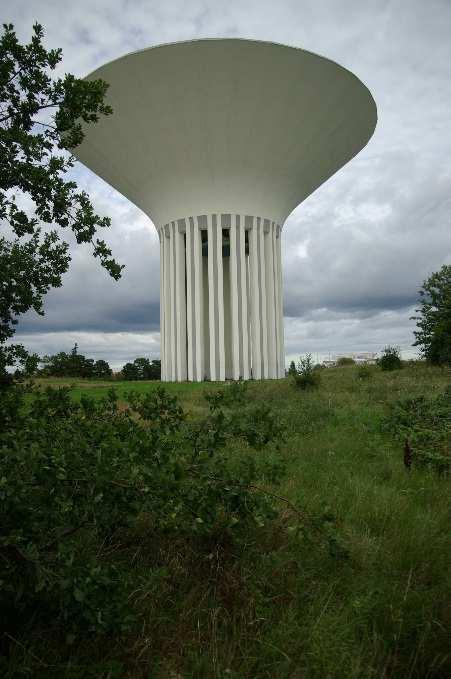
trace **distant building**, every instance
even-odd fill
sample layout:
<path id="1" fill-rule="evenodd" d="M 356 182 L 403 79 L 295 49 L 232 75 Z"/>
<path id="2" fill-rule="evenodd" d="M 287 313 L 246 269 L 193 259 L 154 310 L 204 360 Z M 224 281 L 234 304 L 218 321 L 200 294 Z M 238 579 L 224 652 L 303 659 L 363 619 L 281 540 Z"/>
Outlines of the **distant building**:
<path id="1" fill-rule="evenodd" d="M 332 367 L 336 365 L 338 360 L 342 358 L 350 358 L 354 360 L 358 364 L 363 364 L 374 365 L 377 360 L 377 352 L 355 352 L 357 353 L 335 354 L 333 358 L 322 362 L 325 367 Z"/>
<path id="2" fill-rule="evenodd" d="M 377 359 L 377 353 L 375 352 L 359 352 L 361 353 L 356 353 L 352 355 L 352 357 L 355 361 L 356 363 L 375 364 Z"/>
<path id="3" fill-rule="evenodd" d="M 326 367 L 335 367 L 336 365 L 336 361 L 334 360 L 324 360 L 322 363 L 323 366 Z"/>

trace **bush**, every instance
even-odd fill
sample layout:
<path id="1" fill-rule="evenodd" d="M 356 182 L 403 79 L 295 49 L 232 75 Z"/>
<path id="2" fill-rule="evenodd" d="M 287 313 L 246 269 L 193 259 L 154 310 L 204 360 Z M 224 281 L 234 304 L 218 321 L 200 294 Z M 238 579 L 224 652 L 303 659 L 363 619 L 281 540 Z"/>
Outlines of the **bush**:
<path id="1" fill-rule="evenodd" d="M 210 405 L 210 407 L 214 409 L 221 406 L 245 405 L 249 402 L 248 391 L 248 382 L 240 380 L 238 381 L 234 381 L 228 384 L 222 389 L 217 390 L 205 393 L 205 398 Z"/>
<path id="2" fill-rule="evenodd" d="M 226 415 L 221 407 L 211 406 L 209 415 L 199 422 L 188 422 L 178 402 L 161 387 L 147 395 L 129 394 L 130 409 L 119 409 L 114 389 L 100 402 L 83 396 L 79 403 L 72 400 L 67 389 L 39 391 L 30 387 L 15 385 L 0 392 L 0 450 L 2 470 L 0 476 L 0 625 L 8 633 L 34 615 L 41 620 L 64 620 L 66 630 L 126 631 L 133 622 L 128 596 L 138 583 L 131 582 L 126 567 L 101 557 L 102 546 L 111 543 L 118 531 L 133 531 L 140 517 L 147 517 L 148 529 L 155 535 L 210 536 L 226 534 L 237 539 L 252 525 L 260 525 L 275 513 L 267 495 L 255 491 L 255 482 L 267 473 L 255 458 L 244 450 L 231 459 L 224 451 L 225 444 L 232 436 L 247 437 L 247 444 L 258 449 L 278 433 L 273 428 L 260 438 L 240 430 L 232 415 Z M 269 411 L 261 415 L 259 421 L 274 422 Z"/>
<path id="3" fill-rule="evenodd" d="M 373 374 L 373 373 L 369 365 L 362 363 L 357 366 L 356 375 L 358 380 L 367 380 L 371 378 Z"/>
<path id="4" fill-rule="evenodd" d="M 296 369 L 296 373 L 292 376 L 296 387 L 304 390 L 310 388 L 318 387 L 321 378 L 320 371 L 316 369 L 313 363 L 311 354 L 307 354 L 304 358 L 301 357 Z"/>
<path id="5" fill-rule="evenodd" d="M 449 386 L 444 393 L 432 398 L 422 396 L 398 401 L 391 406 L 389 413 L 383 422 L 383 429 L 393 434 L 404 446 L 405 456 L 405 463 L 407 467 L 414 466 L 421 468 L 430 467 L 441 473 L 448 471 L 451 460 L 451 389 Z"/>
<path id="6" fill-rule="evenodd" d="M 285 426 L 279 417 L 265 404 L 255 403 L 248 394 L 248 382 L 236 381 L 223 389 L 207 393 L 205 397 L 210 406 L 211 412 L 220 412 L 224 422 L 223 429 L 233 436 L 245 441 L 251 447 L 258 450 L 270 443 L 275 442 L 277 449 L 284 439 Z M 224 407 L 228 408 L 224 412 L 220 409 Z"/>
<path id="7" fill-rule="evenodd" d="M 338 367 L 342 367 L 351 365 L 355 365 L 355 361 L 353 358 L 349 357 L 341 357 L 337 360 L 336 364 Z"/>
<path id="8" fill-rule="evenodd" d="M 391 371 L 403 368 L 402 367 L 402 362 L 400 356 L 400 351 L 399 347 L 388 346 L 384 348 L 384 349 L 381 357 L 377 360 L 377 363 L 383 371 Z"/>

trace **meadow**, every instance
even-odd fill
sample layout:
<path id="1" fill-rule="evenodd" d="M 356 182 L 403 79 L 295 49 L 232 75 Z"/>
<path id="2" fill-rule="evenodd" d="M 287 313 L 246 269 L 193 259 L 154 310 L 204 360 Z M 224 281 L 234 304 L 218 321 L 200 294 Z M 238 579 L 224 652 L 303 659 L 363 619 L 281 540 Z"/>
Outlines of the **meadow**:
<path id="1" fill-rule="evenodd" d="M 135 573 L 139 587 L 132 597 L 140 620 L 133 632 L 118 636 L 89 636 L 68 646 L 56 641 L 51 630 L 41 630 L 25 640 L 18 638 L 11 667 L 33 667 L 32 676 L 188 678 L 315 678 L 451 677 L 451 548 L 450 543 L 451 477 L 428 467 L 405 467 L 403 443 L 383 428 L 391 404 L 401 399 L 439 394 L 451 383 L 451 371 L 418 363 L 407 364 L 402 370 L 384 373 L 374 366 L 366 379 L 359 379 L 356 366 L 321 370 L 321 385 L 313 390 L 297 391 L 290 379 L 249 383 L 247 399 L 269 405 L 283 424 L 285 439 L 254 453 L 287 466 L 278 486 L 266 485 L 264 491 L 271 494 L 280 513 L 237 544 L 224 538 L 206 541 L 169 537 L 157 540 L 142 525 L 132 540 L 122 538 L 109 547 L 109 554 Z M 54 386 L 70 385 L 74 400 L 86 395 L 101 398 L 113 385 L 125 407 L 128 392 L 154 390 L 160 383 L 102 382 L 45 378 L 37 383 Z M 191 420 L 206 412 L 205 394 L 222 384 L 163 384 L 177 398 Z"/>

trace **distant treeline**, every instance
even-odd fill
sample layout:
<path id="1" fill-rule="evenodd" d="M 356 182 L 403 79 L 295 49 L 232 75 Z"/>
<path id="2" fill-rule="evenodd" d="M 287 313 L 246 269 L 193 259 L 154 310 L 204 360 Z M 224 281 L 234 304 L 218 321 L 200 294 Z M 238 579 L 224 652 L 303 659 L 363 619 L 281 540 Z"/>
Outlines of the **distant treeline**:
<path id="1" fill-rule="evenodd" d="M 114 375 L 107 361 L 101 359 L 96 361 L 79 353 L 77 343 L 69 353 L 61 352 L 51 356 L 44 356 L 40 362 L 43 366 L 39 371 L 39 376 L 52 377 L 67 377 L 109 379 L 113 377 L 126 380 L 161 380 L 161 361 L 141 357 L 125 364 L 120 372 Z"/>

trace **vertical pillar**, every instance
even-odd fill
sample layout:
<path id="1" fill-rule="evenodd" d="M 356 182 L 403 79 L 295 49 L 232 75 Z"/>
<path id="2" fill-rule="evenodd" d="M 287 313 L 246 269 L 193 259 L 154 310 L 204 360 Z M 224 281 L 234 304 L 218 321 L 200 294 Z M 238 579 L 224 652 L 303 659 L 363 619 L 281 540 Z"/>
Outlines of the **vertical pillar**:
<path id="1" fill-rule="evenodd" d="M 272 234 L 272 263 L 274 275 L 274 301 L 275 343 L 276 373 L 276 377 L 280 377 L 280 348 L 279 325 L 280 322 L 279 317 L 279 307 L 280 305 L 279 292 L 278 265 L 277 260 L 277 231 L 278 227 L 277 224 L 273 223 Z"/>
<path id="2" fill-rule="evenodd" d="M 276 240 L 277 244 L 277 270 L 279 306 L 278 330 L 279 344 L 279 354 L 280 358 L 279 369 L 279 377 L 285 377 L 285 363 L 284 344 L 283 311 L 283 303 L 282 280 L 281 257 L 281 230 L 280 226 L 277 226 L 277 236 Z"/>
<path id="3" fill-rule="evenodd" d="M 259 237 L 259 254 L 260 276 L 260 287 L 261 303 L 260 307 L 262 334 L 262 378 L 268 378 L 268 337 L 267 314 L 267 303 L 266 294 L 267 290 L 266 279 L 265 242 L 264 223 L 264 219 L 260 218 Z"/>
<path id="4" fill-rule="evenodd" d="M 215 311 L 215 259 L 214 254 L 215 250 L 214 243 L 214 231 L 210 214 L 207 218 L 208 252 L 208 281 L 209 303 L 209 332 L 210 380 L 217 381 L 216 360 L 216 334 Z"/>
<path id="5" fill-rule="evenodd" d="M 164 241 L 163 251 L 164 255 L 164 265 L 163 269 L 164 277 L 163 283 L 164 291 L 164 344 L 163 349 L 164 377 L 165 381 L 170 381 L 171 377 L 171 363 L 170 340 L 170 313 L 171 309 L 170 304 L 170 250 L 169 229 L 168 225 L 164 225 L 161 230 Z"/>
<path id="6" fill-rule="evenodd" d="M 230 292 L 231 314 L 232 358 L 232 375 L 234 380 L 238 380 L 240 376 L 240 371 L 239 350 L 240 346 L 239 325 L 238 290 L 238 262 L 239 254 L 237 234 L 237 227 L 235 222 L 232 218 L 229 232 L 230 250 L 229 264 L 230 268 Z"/>
<path id="7" fill-rule="evenodd" d="M 194 378 L 194 365 L 196 334 L 195 333 L 195 314 L 194 275 L 193 238 L 193 224 L 191 218 L 185 219 L 186 249 L 186 313 L 187 335 L 187 379 L 192 382 Z"/>
<path id="8" fill-rule="evenodd" d="M 259 300 L 260 296 L 259 281 L 258 243 L 257 218 L 252 217 L 252 228 L 250 234 L 250 276 L 251 318 L 252 340 L 252 373 L 253 379 L 261 379 L 261 355 L 260 340 L 261 328 L 260 323 Z"/>
<path id="9" fill-rule="evenodd" d="M 275 291 L 276 287 L 274 266 L 273 247 L 274 222 L 270 222 L 268 234 L 265 237 L 266 289 L 267 287 L 267 308 L 268 338 L 268 377 L 273 379 L 277 377 L 277 358 L 276 337 L 275 304 Z"/>
<path id="10" fill-rule="evenodd" d="M 177 377 L 176 365 L 177 361 L 176 350 L 176 280 L 175 263 L 176 259 L 175 254 L 175 224 L 173 222 L 169 224 L 169 246 L 170 250 L 169 263 L 170 295 L 170 371 L 170 381 L 176 381 Z"/>
<path id="11" fill-rule="evenodd" d="M 237 216 L 239 227 L 239 243 L 240 265 L 239 292 L 241 299 L 241 339 L 242 361 L 242 376 L 245 380 L 249 379 L 249 364 L 248 321 L 248 300 L 247 295 L 246 272 L 245 236 L 245 215 Z"/>
<path id="12" fill-rule="evenodd" d="M 222 232 L 221 215 L 217 214 L 215 219 L 216 223 L 215 225 L 216 237 L 215 241 L 216 245 L 216 300 L 215 300 L 217 309 L 218 323 L 217 331 L 218 335 L 217 341 L 218 361 L 218 378 L 221 382 L 225 380 L 225 352 L 224 329 L 224 303 L 223 280 L 223 267 L 222 244 Z"/>
<path id="13" fill-rule="evenodd" d="M 185 381 L 187 377 L 186 364 L 186 299 L 185 276 L 185 241 L 182 224 L 177 221 L 174 226 L 175 232 L 176 276 L 176 325 L 177 331 L 176 335 L 177 357 L 177 381 Z"/>
<path id="14" fill-rule="evenodd" d="M 169 381 L 195 380 L 202 381 L 206 374 L 213 380 L 223 380 L 227 377 L 249 379 L 250 375 L 255 379 L 283 377 L 285 372 L 281 254 L 281 229 L 277 224 L 266 219 L 235 214 L 231 220 L 228 215 L 213 214 L 187 218 L 171 222 L 158 229 L 160 245 L 160 317 L 162 364 L 162 380 Z M 225 264 L 223 257 L 222 226 L 229 229 L 230 256 Z M 207 229 L 208 243 L 208 258 L 203 257 L 202 228 Z M 246 228 L 249 229 L 249 256 L 246 255 Z"/>
<path id="15" fill-rule="evenodd" d="M 158 228 L 158 233 L 160 248 L 160 348 L 161 370 L 161 380 L 165 382 L 165 367 L 164 362 L 165 358 L 164 343 L 165 336 L 164 327 L 164 299 L 165 295 L 164 280 L 164 238 L 163 227 Z"/>
<path id="16" fill-rule="evenodd" d="M 248 303 L 248 322 L 247 326 L 248 330 L 248 355 L 248 378 L 250 379 L 251 375 L 252 357 L 252 348 L 251 325 L 251 304 L 250 281 L 250 259 L 249 254 L 246 258 L 246 292 Z M 249 244 L 249 238 L 250 234 L 249 229 L 247 229 L 248 237 L 248 246 Z"/>
<path id="17" fill-rule="evenodd" d="M 196 342 L 195 351 L 195 381 L 202 381 L 204 378 L 204 346 L 203 309 L 203 271 L 202 248 L 201 231 L 196 219 L 193 224 L 193 246 L 194 268 L 194 295 L 195 301 L 194 305 L 195 309 L 194 317 Z"/>

